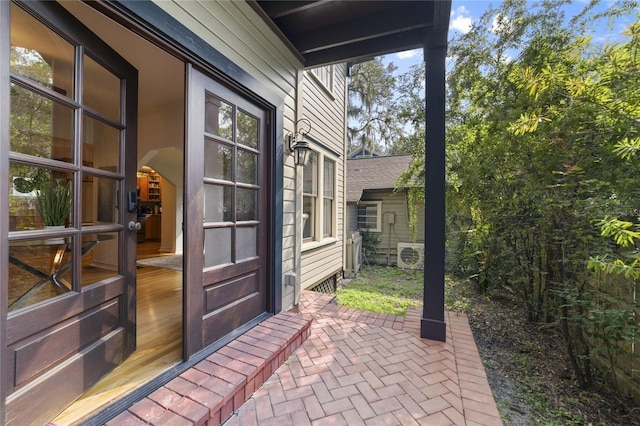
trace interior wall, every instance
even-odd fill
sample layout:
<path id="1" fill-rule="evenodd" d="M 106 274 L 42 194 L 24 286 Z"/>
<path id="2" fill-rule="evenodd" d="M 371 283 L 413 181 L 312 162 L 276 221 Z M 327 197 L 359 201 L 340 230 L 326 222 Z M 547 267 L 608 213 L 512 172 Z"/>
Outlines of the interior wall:
<path id="1" fill-rule="evenodd" d="M 183 192 L 184 184 L 182 159 L 183 157 L 183 151 L 172 148 L 165 148 L 158 150 L 152 150 L 148 154 L 142 161 L 155 170 L 162 176 L 162 207 L 161 244 L 160 251 L 179 254 L 183 252 Z"/>
<path id="2" fill-rule="evenodd" d="M 184 99 L 164 105 L 159 105 L 139 116 L 138 169 L 145 165 L 151 167 L 162 176 L 162 207 L 161 244 L 160 251 L 179 254 L 183 252 L 183 235 L 182 230 L 183 214 L 184 154 Z M 182 85 L 184 90 L 184 84 L 180 82 L 175 82 Z"/>
<path id="3" fill-rule="evenodd" d="M 178 199 L 176 193 L 177 187 L 167 180 L 164 180 L 162 186 L 162 195 L 163 199 L 170 200 L 174 202 L 163 202 L 162 218 L 161 225 L 161 239 L 160 252 L 181 254 L 183 252 L 182 237 L 182 210 L 181 206 L 182 196 L 180 196 L 180 204 L 177 204 Z M 182 193 L 182 187 L 180 187 L 180 193 Z M 180 206 L 179 212 L 176 206 Z"/>
<path id="4" fill-rule="evenodd" d="M 84 2 L 76 1 L 68 1 L 60 3 L 135 67 L 139 71 L 138 128 L 138 151 L 137 155 L 138 169 L 146 164 L 157 170 L 162 177 L 177 187 L 175 193 L 163 195 L 163 213 L 170 213 L 162 218 L 163 225 L 162 247 L 175 247 L 177 252 L 182 252 L 182 201 L 184 142 L 185 63 L 173 56 L 100 14 Z M 170 244 L 166 243 L 164 232 L 170 222 L 174 232 L 166 234 L 177 239 Z M 170 218 L 171 211 L 176 213 Z"/>
<path id="5" fill-rule="evenodd" d="M 138 154 L 138 161 L 147 155 L 150 151 L 168 148 L 174 148 L 181 151 L 184 149 L 184 96 L 180 99 L 164 105 L 155 105 L 151 108 L 141 111 L 139 117 Z M 180 86 L 180 91 L 184 94 L 184 83 L 183 81 L 171 82 Z M 176 164 L 182 164 L 182 159 L 176 159 Z M 142 69 L 140 79 L 146 78 Z"/>

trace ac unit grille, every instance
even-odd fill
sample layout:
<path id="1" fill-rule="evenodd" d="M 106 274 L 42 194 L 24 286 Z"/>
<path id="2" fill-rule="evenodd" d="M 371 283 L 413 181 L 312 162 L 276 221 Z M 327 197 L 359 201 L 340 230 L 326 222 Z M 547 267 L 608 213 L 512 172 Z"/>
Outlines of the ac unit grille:
<path id="1" fill-rule="evenodd" d="M 408 247 L 402 249 L 400 255 L 402 262 L 411 265 L 418 263 L 421 257 L 419 252 L 413 248 L 408 248 Z"/>
<path id="2" fill-rule="evenodd" d="M 419 269 L 423 268 L 424 262 L 424 245 L 417 243 L 398 243 L 397 260 L 398 267 L 405 269 Z"/>

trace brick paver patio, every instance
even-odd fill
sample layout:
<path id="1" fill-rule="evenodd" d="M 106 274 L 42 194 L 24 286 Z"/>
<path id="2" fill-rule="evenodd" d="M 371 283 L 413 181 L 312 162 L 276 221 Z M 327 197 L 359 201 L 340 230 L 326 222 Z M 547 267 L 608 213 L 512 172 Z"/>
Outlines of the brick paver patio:
<path id="1" fill-rule="evenodd" d="M 210 426 L 293 425 L 503 425 L 465 314 L 447 313 L 447 343 L 431 341 L 419 337 L 421 312 L 411 308 L 405 317 L 371 313 L 337 306 L 332 295 L 303 291 L 299 313 L 285 312 L 269 318 L 109 421 L 107 425 L 206 425 Z"/>
<path id="2" fill-rule="evenodd" d="M 303 291 L 300 310 L 314 318 L 309 339 L 235 412 L 225 425 L 363 425 L 502 425 L 466 316 L 462 314 L 447 313 L 447 343 L 442 343 L 419 338 L 420 310 L 412 309 L 405 318 L 370 313 L 337 306 L 332 301 L 334 296 Z"/>

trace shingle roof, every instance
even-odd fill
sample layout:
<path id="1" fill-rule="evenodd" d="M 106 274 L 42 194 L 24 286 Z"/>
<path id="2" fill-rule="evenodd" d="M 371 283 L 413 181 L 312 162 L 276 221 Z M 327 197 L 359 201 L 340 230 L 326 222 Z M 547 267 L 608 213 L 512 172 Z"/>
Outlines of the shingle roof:
<path id="1" fill-rule="evenodd" d="M 365 158 L 347 159 L 346 187 L 346 192 L 347 202 L 357 202 L 361 199 L 363 190 L 376 189 L 391 189 L 395 188 L 398 177 L 409 167 L 412 157 L 408 155 L 402 156 L 372 157 Z"/>

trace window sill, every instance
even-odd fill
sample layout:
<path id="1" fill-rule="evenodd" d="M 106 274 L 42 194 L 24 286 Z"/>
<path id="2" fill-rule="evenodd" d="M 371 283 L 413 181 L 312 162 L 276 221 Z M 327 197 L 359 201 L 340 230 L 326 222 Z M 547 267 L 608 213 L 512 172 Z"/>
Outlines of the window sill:
<path id="1" fill-rule="evenodd" d="M 337 243 L 338 239 L 334 237 L 330 237 L 324 239 L 320 241 L 313 241 L 305 243 L 302 244 L 302 246 L 301 250 L 304 254 L 304 252 L 313 250 Z"/>

